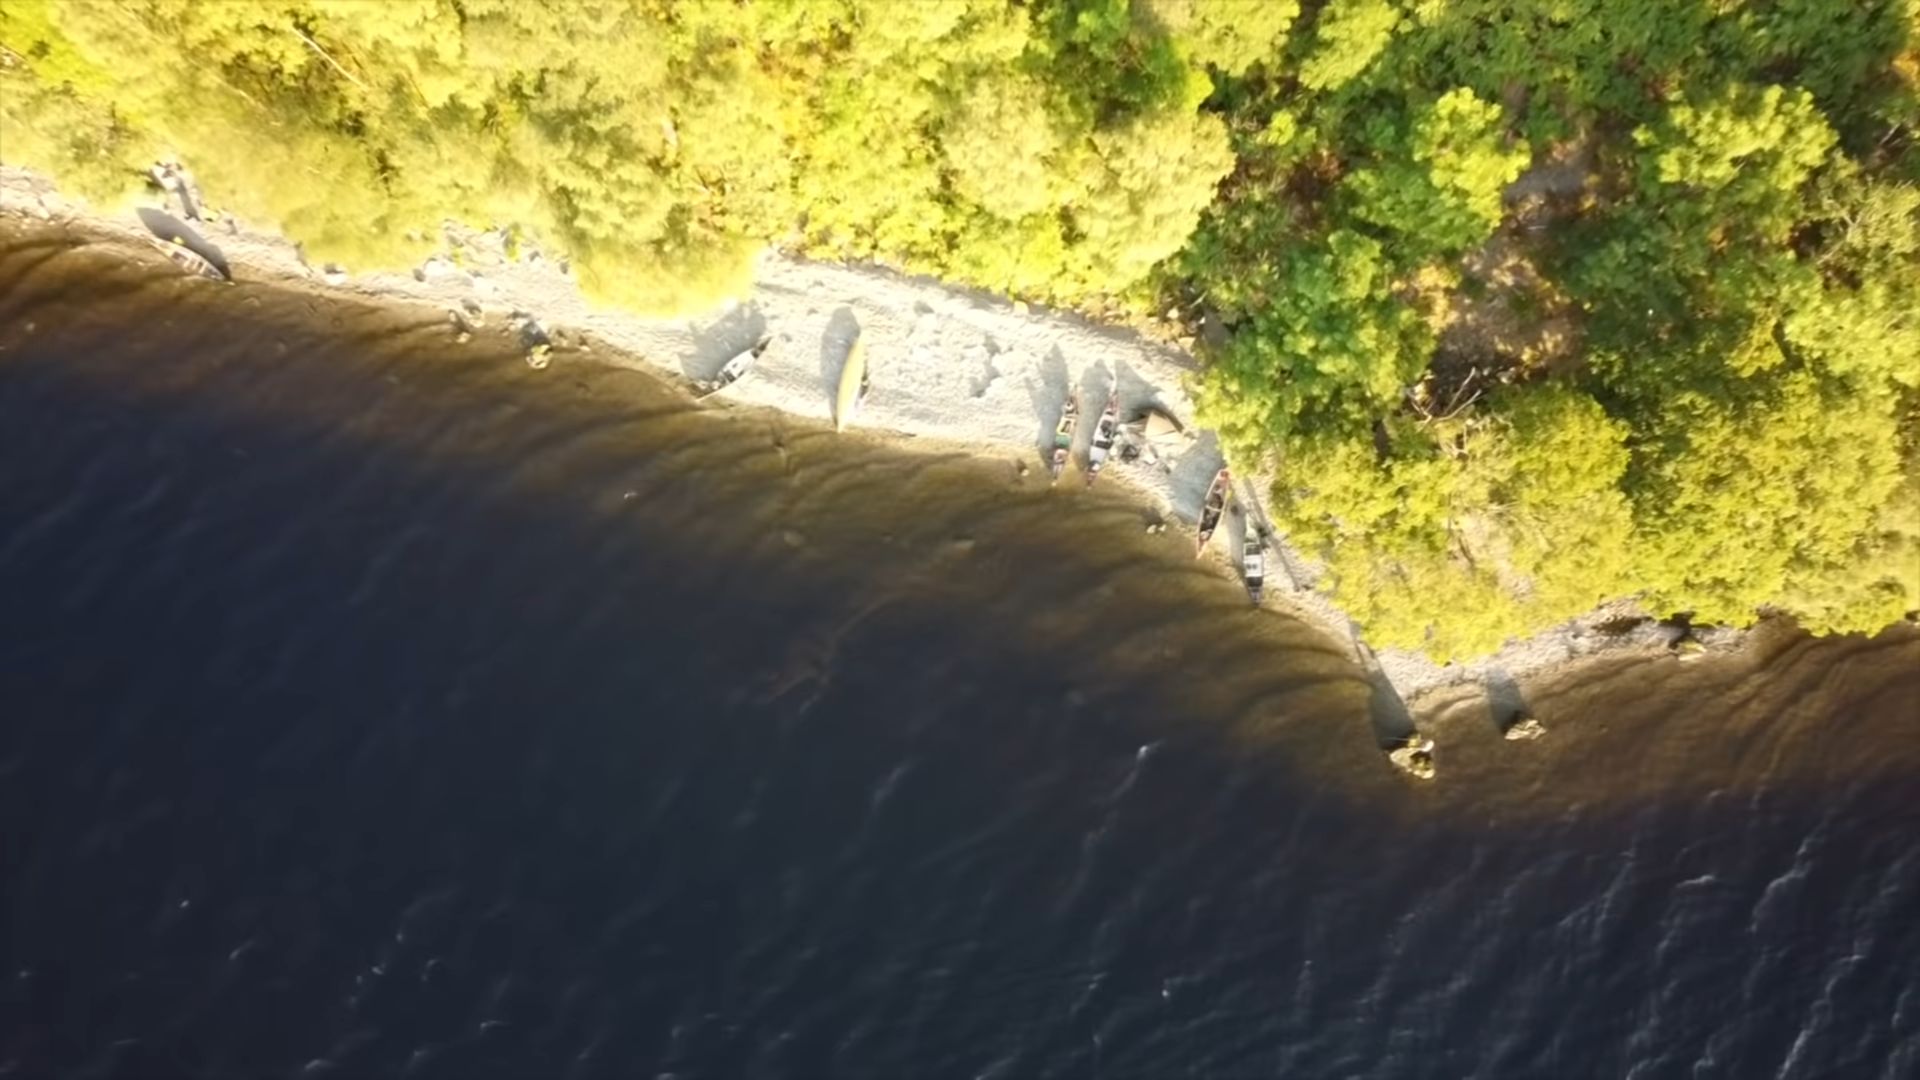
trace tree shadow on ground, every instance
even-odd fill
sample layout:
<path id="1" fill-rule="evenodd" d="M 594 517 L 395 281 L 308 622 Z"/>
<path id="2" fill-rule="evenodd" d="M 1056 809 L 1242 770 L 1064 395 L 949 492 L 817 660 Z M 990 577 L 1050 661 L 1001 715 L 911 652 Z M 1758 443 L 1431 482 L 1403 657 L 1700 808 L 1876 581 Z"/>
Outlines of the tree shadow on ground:
<path id="1" fill-rule="evenodd" d="M 1044 463 L 1050 462 L 1055 430 L 1066 402 L 1071 394 L 1070 377 L 1064 355 L 1057 345 L 1050 349 L 1039 366 L 1038 379 L 1030 377 L 1026 383 L 1037 426 L 1036 445 Z"/>
<path id="2" fill-rule="evenodd" d="M 1109 392 L 1116 384 L 1103 359 L 1082 371 L 1077 390 L 1081 417 L 1071 453 L 1073 460 L 1084 463 Z"/>
<path id="3" fill-rule="evenodd" d="M 1123 360 L 1116 360 L 1115 365 L 1115 385 L 1118 391 L 1121 405 L 1121 420 L 1126 422 L 1145 409 L 1150 407 L 1171 414 L 1161 399 L 1159 388 L 1145 379 L 1130 365 Z"/>
<path id="4" fill-rule="evenodd" d="M 860 334 L 860 328 L 852 308 L 842 304 L 830 315 L 821 343 L 819 358 L 821 385 L 830 409 L 836 408 L 838 384 L 843 369 Z"/>
<path id="5" fill-rule="evenodd" d="M 767 320 L 763 311 L 755 304 L 743 304 L 734 308 L 696 335 L 692 351 L 683 355 L 680 364 L 682 373 L 691 379 L 706 380 L 714 378 L 725 363 L 737 354 L 752 348 L 766 336 Z"/>
<path id="6" fill-rule="evenodd" d="M 1186 520 L 1197 521 L 1209 486 L 1224 462 L 1223 454 L 1213 433 L 1203 432 L 1169 469 L 1169 502 L 1174 514 Z"/>

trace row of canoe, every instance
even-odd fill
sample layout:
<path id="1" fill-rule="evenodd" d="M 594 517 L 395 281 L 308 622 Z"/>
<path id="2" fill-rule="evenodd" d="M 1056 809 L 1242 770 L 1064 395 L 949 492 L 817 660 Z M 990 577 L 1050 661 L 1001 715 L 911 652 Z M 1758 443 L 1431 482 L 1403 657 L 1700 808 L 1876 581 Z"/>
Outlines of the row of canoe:
<path id="1" fill-rule="evenodd" d="M 1214 477 L 1204 498 L 1199 520 L 1195 557 L 1200 557 L 1216 531 L 1232 496 L 1232 479 L 1230 469 L 1223 466 Z M 1265 544 L 1253 513 L 1242 510 L 1245 533 L 1242 560 L 1243 582 L 1253 603 L 1258 605 L 1263 598 L 1264 582 Z M 1116 391 L 1110 391 L 1089 447 L 1086 480 L 1088 487 L 1093 484 L 1111 453 L 1118 431 L 1119 404 Z M 1057 482 L 1068 462 L 1080 412 L 1077 400 L 1071 395 L 1064 404 L 1056 429 L 1050 464 L 1053 481 Z"/>
<path id="2" fill-rule="evenodd" d="M 1261 604 L 1264 589 L 1265 541 L 1257 525 L 1257 518 L 1250 508 L 1243 507 L 1241 515 L 1245 529 L 1241 564 L 1243 582 L 1252 603 Z M 1200 557 L 1217 529 L 1232 497 L 1232 481 L 1230 469 L 1223 466 L 1213 478 L 1202 505 L 1199 521 L 1195 558 Z"/>
<path id="3" fill-rule="evenodd" d="M 843 430 L 870 391 L 863 339 L 855 338 L 839 376 L 834 403 L 835 430 Z M 1117 390 L 1110 390 L 1096 425 L 1088 450 L 1086 485 L 1092 486 L 1110 457 L 1119 432 L 1119 403 Z M 1201 507 L 1195 556 L 1201 557 L 1233 498 L 1231 470 L 1223 466 L 1212 480 Z M 1264 582 L 1265 544 L 1252 512 L 1242 511 L 1245 533 L 1242 557 L 1242 577 L 1249 596 L 1256 605 L 1262 601 Z M 1081 413 L 1077 399 L 1069 395 L 1057 422 L 1049 464 L 1053 481 L 1058 482 L 1069 460 Z M 765 336 L 752 347 L 731 357 L 712 378 L 697 384 L 701 399 L 715 395 L 747 374 L 772 340 Z"/>
<path id="4" fill-rule="evenodd" d="M 1092 486 L 1110 455 L 1118 433 L 1118 419 L 1119 407 L 1117 391 L 1110 391 L 1104 408 L 1097 423 L 1089 448 L 1086 484 Z M 1080 414 L 1077 398 L 1069 396 L 1062 409 L 1062 413 L 1056 426 L 1053 448 L 1049 465 L 1053 481 L 1057 482 L 1068 462 Z"/>

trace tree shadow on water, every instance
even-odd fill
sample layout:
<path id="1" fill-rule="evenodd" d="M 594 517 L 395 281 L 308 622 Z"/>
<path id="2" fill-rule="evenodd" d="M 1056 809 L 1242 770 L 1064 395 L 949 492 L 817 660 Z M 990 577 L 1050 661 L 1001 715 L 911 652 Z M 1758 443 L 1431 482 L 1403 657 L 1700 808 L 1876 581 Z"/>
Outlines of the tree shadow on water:
<path id="1" fill-rule="evenodd" d="M 1487 706 L 1490 720 L 1498 731 L 1505 735 L 1515 726 L 1531 716 L 1525 695 L 1511 674 L 1503 668 L 1496 667 L 1489 670 L 1484 680 Z"/>
<path id="2" fill-rule="evenodd" d="M 1357 627 L 1350 627 L 1356 650 L 1360 657 L 1369 689 L 1367 709 L 1369 721 L 1378 744 L 1384 750 L 1392 750 L 1406 745 L 1419 734 L 1417 726 L 1404 699 L 1380 664 L 1371 647 L 1361 640 Z"/>

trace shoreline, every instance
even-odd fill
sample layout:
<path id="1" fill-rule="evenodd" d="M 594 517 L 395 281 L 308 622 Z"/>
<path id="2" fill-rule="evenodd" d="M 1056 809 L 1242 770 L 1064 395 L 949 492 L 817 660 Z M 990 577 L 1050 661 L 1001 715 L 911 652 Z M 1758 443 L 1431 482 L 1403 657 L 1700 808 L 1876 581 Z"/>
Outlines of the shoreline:
<path id="1" fill-rule="evenodd" d="M 1132 492 L 1149 514 L 1191 526 L 1222 457 L 1212 433 L 1191 428 L 1192 405 L 1184 380 L 1199 369 L 1192 354 L 1127 329 L 881 268 L 808 262 L 769 250 L 760 257 L 751 296 L 695 317 L 653 318 L 593 308 L 563 264 L 533 251 L 510 258 L 502 235 L 447 227 L 446 240 L 460 258 L 435 257 L 414 271 L 335 274 L 308 265 L 294 241 L 225 218 L 198 226 L 245 280 L 386 305 L 437 308 L 453 339 L 464 322 L 486 331 L 528 315 L 553 339 L 555 357 L 638 370 L 687 388 L 766 335 L 772 340 L 751 373 L 713 398 L 715 404 L 764 408 L 829 425 L 839 367 L 856 335 L 865 342 L 873 390 L 848 432 L 910 451 L 938 445 L 1001 461 L 1029 475 L 1042 469 L 1060 408 L 1071 391 L 1095 402 L 1115 385 L 1123 417 L 1152 404 L 1188 425 L 1193 438 L 1170 467 L 1111 458 L 1101 475 Z M 1265 610 L 1302 620 L 1352 644 L 1357 661 L 1379 675 L 1412 713 L 1438 692 L 1557 674 L 1580 660 L 1672 657 L 1677 633 L 1621 599 L 1476 660 L 1443 665 L 1408 649 L 1372 650 L 1359 640 L 1345 612 L 1315 588 L 1319 565 L 1272 529 Z M 62 195 L 50 180 L 15 166 L 0 166 L 0 216 L 65 226 L 150 252 L 149 233 L 133 214 L 97 208 Z M 1211 554 L 1228 581 L 1238 585 L 1240 518 L 1230 515 Z M 1732 653 L 1746 645 L 1752 631 L 1703 629 L 1696 640 L 1712 653 Z M 1083 415 L 1065 484 L 1080 476 L 1093 423 Z M 1253 476 L 1261 516 L 1273 476 Z"/>

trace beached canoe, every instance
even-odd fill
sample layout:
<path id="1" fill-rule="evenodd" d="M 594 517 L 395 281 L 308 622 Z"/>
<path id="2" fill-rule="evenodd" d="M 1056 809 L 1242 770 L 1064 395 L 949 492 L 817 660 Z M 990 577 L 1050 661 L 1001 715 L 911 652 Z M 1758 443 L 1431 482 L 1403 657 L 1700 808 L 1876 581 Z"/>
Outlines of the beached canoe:
<path id="1" fill-rule="evenodd" d="M 231 279 L 204 256 L 176 241 L 155 237 L 149 241 L 178 266 L 189 273 L 215 282 L 230 283 Z"/>
<path id="2" fill-rule="evenodd" d="M 143 206 L 136 208 L 135 214 L 152 235 L 152 243 L 169 258 L 186 271 L 211 280 L 231 283 L 231 270 L 223 253 L 188 225 L 164 211 L 154 207 Z"/>
<path id="3" fill-rule="evenodd" d="M 1243 508 L 1244 525 L 1243 568 L 1243 579 L 1251 602 L 1258 607 L 1263 597 L 1265 556 L 1264 543 L 1252 513 Z"/>
<path id="4" fill-rule="evenodd" d="M 1111 451 L 1118 433 L 1118 422 L 1119 404 L 1116 390 L 1110 392 L 1108 400 L 1095 428 L 1089 450 L 1087 482 L 1089 488 L 1095 482 Z"/>
<path id="5" fill-rule="evenodd" d="M 695 400 L 703 400 L 730 386 L 748 373 L 772 341 L 769 335 L 760 339 L 754 346 L 735 355 L 724 364 L 711 380 L 702 380 L 696 384 L 699 393 Z"/>
<path id="6" fill-rule="evenodd" d="M 1196 558 L 1200 557 L 1217 528 L 1226 506 L 1231 480 L 1229 468 L 1222 467 L 1211 483 L 1202 506 L 1198 526 L 1198 537 L 1196 545 Z"/>
<path id="7" fill-rule="evenodd" d="M 850 421 L 870 388 L 867 376 L 864 339 L 857 336 L 851 344 L 840 374 L 835 403 L 834 417 L 836 430 L 843 430 Z"/>
<path id="8" fill-rule="evenodd" d="M 1052 479 L 1057 483 L 1069 459 L 1072 444 L 1078 421 L 1078 410 L 1077 401 L 1070 395 L 1064 405 L 1056 427 L 1050 465 Z"/>

